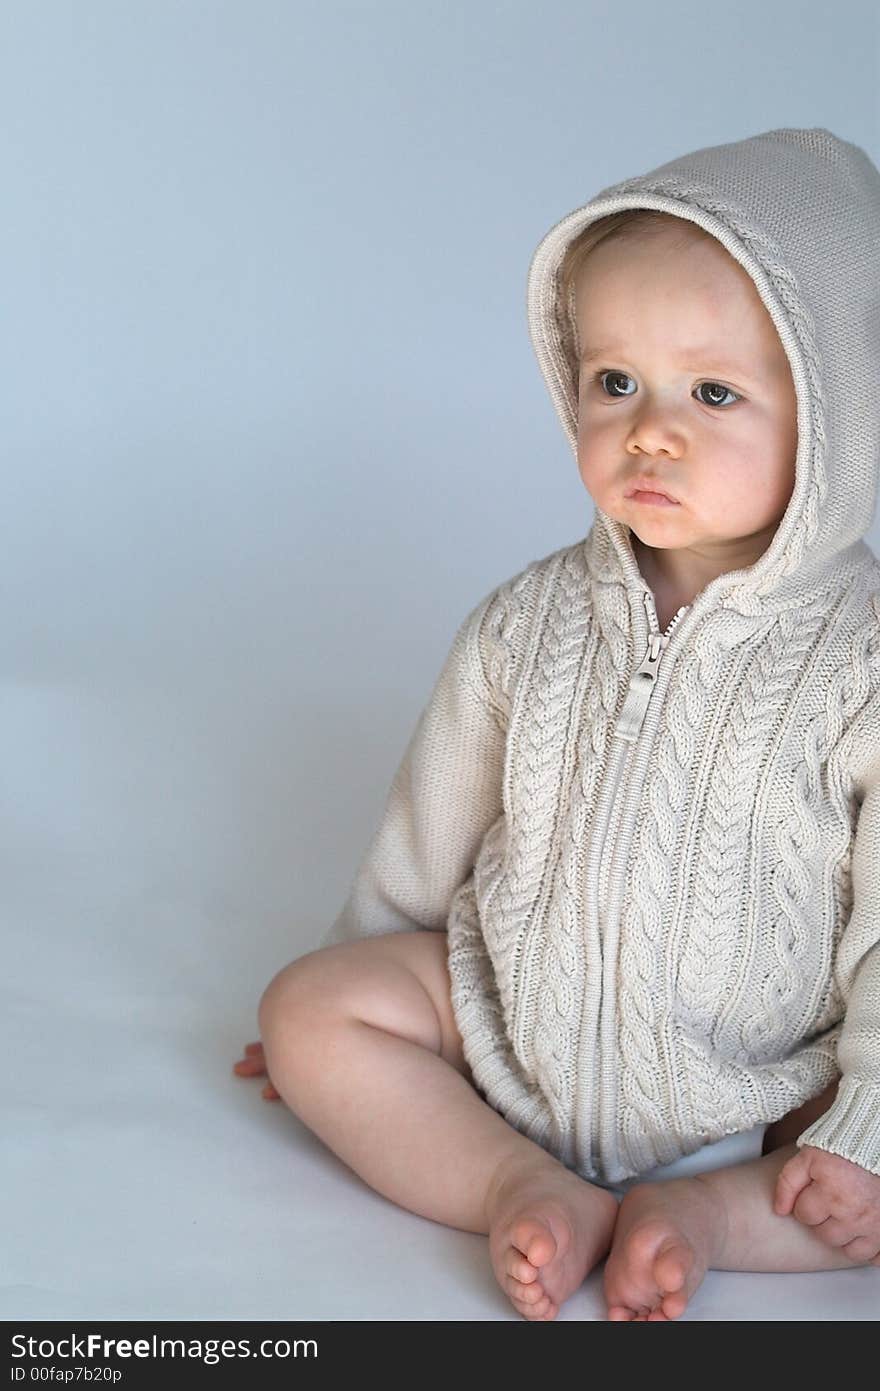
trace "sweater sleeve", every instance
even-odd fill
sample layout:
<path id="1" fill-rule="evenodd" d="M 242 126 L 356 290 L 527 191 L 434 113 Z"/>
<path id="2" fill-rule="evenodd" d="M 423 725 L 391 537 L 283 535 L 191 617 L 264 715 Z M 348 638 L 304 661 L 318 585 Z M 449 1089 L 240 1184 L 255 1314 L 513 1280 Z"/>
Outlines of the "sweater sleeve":
<path id="1" fill-rule="evenodd" d="M 847 1008 L 837 1044 L 837 1060 L 841 1078 L 834 1103 L 797 1138 L 798 1148 L 808 1145 L 839 1154 L 872 1173 L 880 1175 L 880 703 L 875 703 L 875 712 L 865 729 L 857 788 L 863 794 L 857 822 L 852 858 L 853 909 L 839 942 L 835 969 Z"/>
<path id="2" fill-rule="evenodd" d="M 471 870 L 484 835 L 501 814 L 506 721 L 502 704 L 496 700 L 487 679 L 481 652 L 481 623 L 496 591 L 491 592 L 462 621 L 429 698 L 420 715 L 390 787 L 381 821 L 363 857 L 343 908 L 318 944 L 322 947 L 389 932 L 422 929 L 445 930 L 452 898 Z"/>

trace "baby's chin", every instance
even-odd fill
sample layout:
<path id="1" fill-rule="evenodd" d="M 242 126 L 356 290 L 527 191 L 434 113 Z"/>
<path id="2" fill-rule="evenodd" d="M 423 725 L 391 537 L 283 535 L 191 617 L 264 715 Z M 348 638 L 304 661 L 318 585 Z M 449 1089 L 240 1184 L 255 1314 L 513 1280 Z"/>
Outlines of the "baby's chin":
<path id="1" fill-rule="evenodd" d="M 681 504 L 672 506 L 636 504 L 603 508 L 607 515 L 629 529 L 647 545 L 662 547 L 680 547 L 685 541 L 688 528 L 683 526 L 685 510 Z"/>

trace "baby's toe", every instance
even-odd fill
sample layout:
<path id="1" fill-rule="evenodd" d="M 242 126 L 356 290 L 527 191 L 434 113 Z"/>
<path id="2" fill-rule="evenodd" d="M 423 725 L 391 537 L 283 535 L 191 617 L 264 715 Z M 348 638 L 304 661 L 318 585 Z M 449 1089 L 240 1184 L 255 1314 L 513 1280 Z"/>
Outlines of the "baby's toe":
<path id="1" fill-rule="evenodd" d="M 673 1239 L 658 1251 L 654 1260 L 654 1274 L 659 1290 L 662 1294 L 677 1292 L 683 1289 L 694 1260 L 694 1252 L 690 1245 Z"/>
<path id="2" fill-rule="evenodd" d="M 529 1319 L 542 1319 L 555 1317 L 557 1312 L 557 1305 L 540 1288 L 536 1289 L 534 1285 L 521 1285 L 517 1286 L 517 1282 L 510 1278 L 507 1287 L 507 1291 L 515 1308 L 525 1317 Z"/>
<path id="3" fill-rule="evenodd" d="M 609 1321 L 644 1321 L 648 1319 L 650 1311 L 644 1306 L 634 1307 L 617 1303 L 608 1306 L 607 1317 Z"/>
<path id="4" fill-rule="evenodd" d="M 531 1306 L 537 1305 L 542 1299 L 546 1299 L 546 1295 L 539 1283 L 524 1283 L 517 1280 L 512 1276 L 508 1276 L 506 1283 L 507 1291 L 511 1297 L 521 1303 Z"/>
<path id="5" fill-rule="evenodd" d="M 688 1302 L 688 1296 L 683 1291 L 663 1296 L 660 1307 L 666 1319 L 677 1319 L 683 1314 Z"/>
<path id="6" fill-rule="evenodd" d="M 633 1317 L 633 1311 L 621 1305 L 608 1305 L 607 1317 L 609 1321 L 630 1321 Z"/>
<path id="7" fill-rule="evenodd" d="M 515 1254 L 519 1254 L 525 1258 L 527 1263 L 536 1268 L 546 1265 L 557 1252 L 557 1241 L 549 1229 L 542 1221 L 527 1217 L 518 1220 L 513 1224 L 510 1234 L 511 1245 Z"/>
<path id="8" fill-rule="evenodd" d="M 527 1285 L 531 1284 L 538 1278 L 538 1269 L 516 1247 L 511 1246 L 506 1254 L 505 1265 L 507 1273 L 517 1281 Z"/>

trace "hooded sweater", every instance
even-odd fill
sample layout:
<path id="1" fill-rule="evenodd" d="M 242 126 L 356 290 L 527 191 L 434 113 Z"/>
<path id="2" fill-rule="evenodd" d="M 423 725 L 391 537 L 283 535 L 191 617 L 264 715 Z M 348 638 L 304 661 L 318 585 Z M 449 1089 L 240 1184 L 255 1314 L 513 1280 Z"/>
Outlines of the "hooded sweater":
<path id="1" fill-rule="evenodd" d="M 608 187 L 550 228 L 532 256 L 527 285 L 527 324 L 542 374 L 571 448 L 577 453 L 577 334 L 557 276 L 566 247 L 591 221 L 622 209 L 655 207 L 692 221 L 715 236 L 751 277 L 785 347 L 796 391 L 798 439 L 793 493 L 769 546 L 753 565 L 717 576 L 660 631 L 653 592 L 638 568 L 630 528 L 597 509 L 587 537 L 533 561 L 485 594 L 463 619 L 406 748 L 346 902 L 320 945 L 413 929 L 446 931 L 452 1007 L 476 1089 L 509 1123 L 590 1182 L 610 1186 L 790 1112 L 841 1077 L 835 1102 L 796 1139 L 880 1174 L 880 563 L 863 539 L 874 512 L 880 441 L 880 172 L 862 149 L 823 128 L 782 129 L 700 150 Z"/>

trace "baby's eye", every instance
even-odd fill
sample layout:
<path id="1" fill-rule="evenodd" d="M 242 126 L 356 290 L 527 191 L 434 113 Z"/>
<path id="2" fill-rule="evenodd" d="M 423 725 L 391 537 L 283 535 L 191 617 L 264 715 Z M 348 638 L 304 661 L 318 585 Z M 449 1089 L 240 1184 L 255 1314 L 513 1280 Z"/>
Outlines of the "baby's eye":
<path id="1" fill-rule="evenodd" d="M 616 379 L 622 378 L 626 380 L 633 381 L 626 374 L 619 371 L 603 369 L 599 369 L 593 375 L 593 380 L 597 382 L 602 389 L 608 391 L 603 382 L 605 378 Z M 615 397 L 616 392 L 612 391 L 608 393 Z M 632 393 L 622 393 L 625 395 Z"/>
<path id="2" fill-rule="evenodd" d="M 720 393 L 722 397 L 726 395 L 736 400 L 741 399 L 737 393 L 719 383 L 711 382 L 703 382 L 698 386 L 697 391 L 701 391 L 706 388 L 715 393 Z M 601 369 L 593 374 L 593 378 L 606 391 L 603 382 L 604 378 L 614 379 L 621 378 L 625 380 L 632 381 L 628 374 L 615 370 Z M 718 399 L 707 399 L 701 398 L 703 404 L 716 406 L 731 404 Z M 612 389 L 609 393 L 613 399 L 616 394 Z M 625 391 L 623 395 L 633 394 Z"/>
<path id="3" fill-rule="evenodd" d="M 727 395 L 737 400 L 741 399 L 737 393 L 719 383 L 710 382 L 700 383 L 697 389 L 699 391 L 706 387 L 713 392 L 722 394 L 721 396 Z M 713 405 L 719 405 L 730 404 L 720 400 L 714 399 L 704 401 L 704 404 Z"/>

